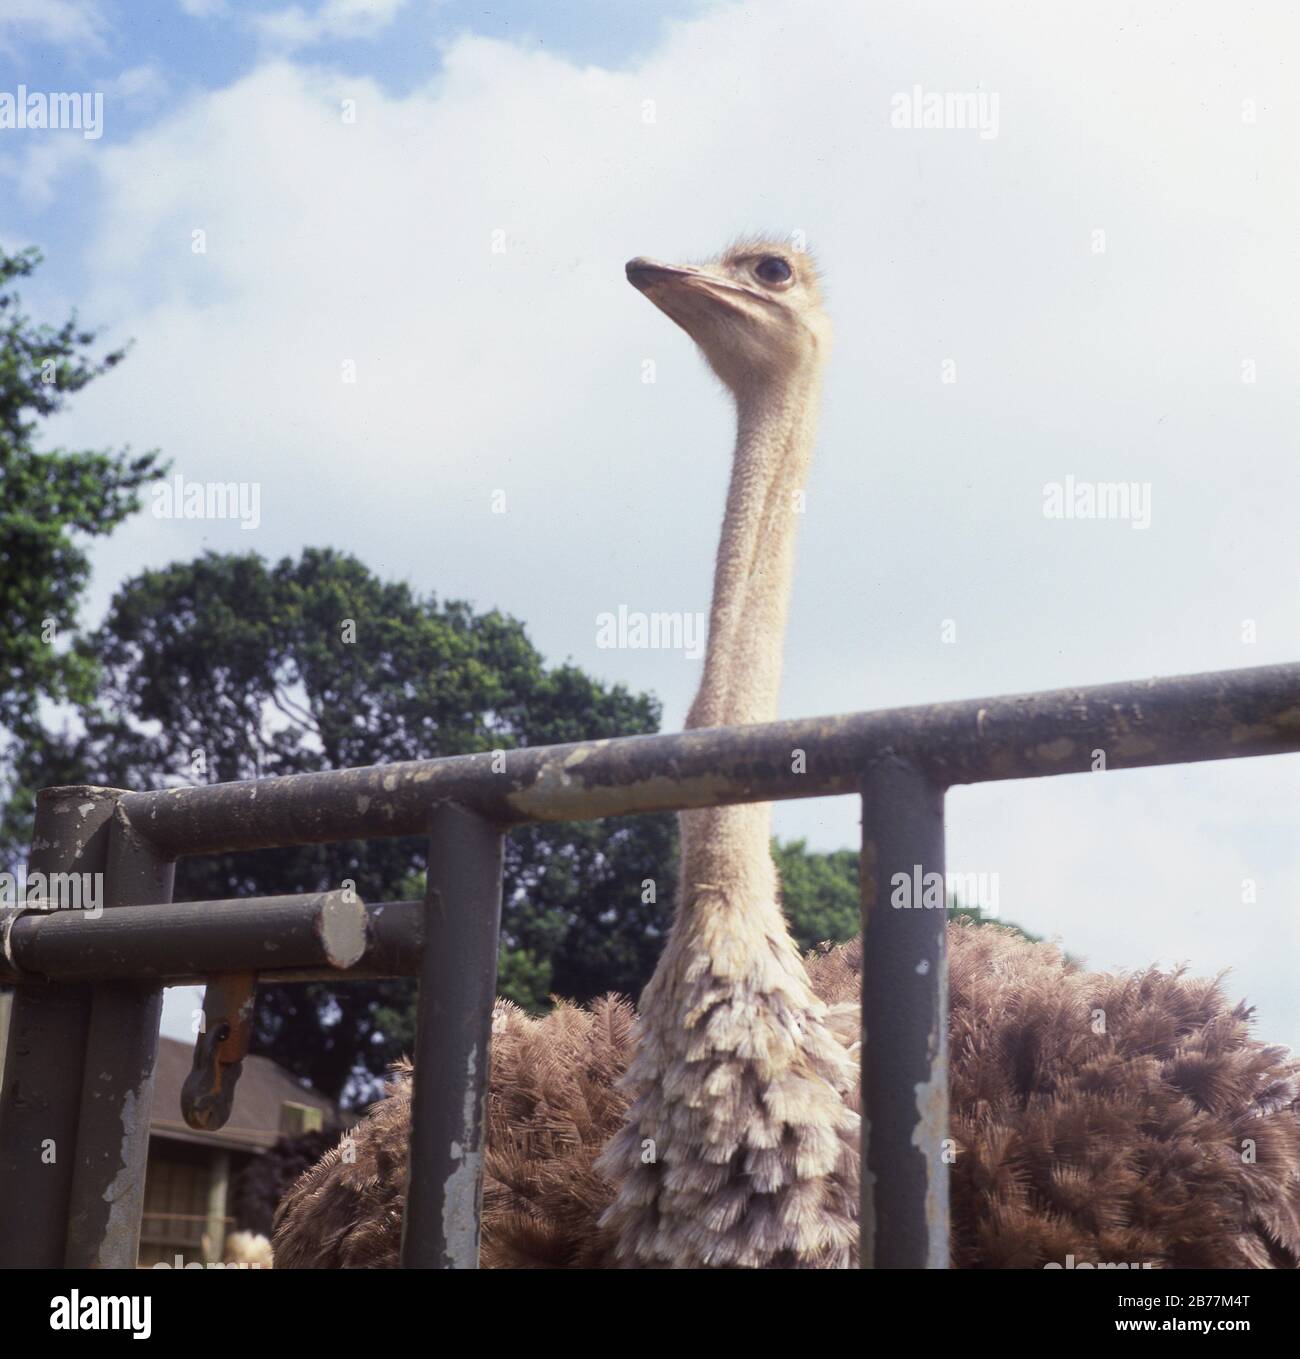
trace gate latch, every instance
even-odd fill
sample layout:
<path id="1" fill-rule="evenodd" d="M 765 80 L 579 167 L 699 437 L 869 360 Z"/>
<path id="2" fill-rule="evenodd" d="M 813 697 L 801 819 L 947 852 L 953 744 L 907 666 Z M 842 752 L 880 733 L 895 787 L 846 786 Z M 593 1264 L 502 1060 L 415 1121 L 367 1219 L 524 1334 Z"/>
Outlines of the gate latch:
<path id="1" fill-rule="evenodd" d="M 205 991 L 203 1011 L 204 1023 L 196 1041 L 192 1069 L 181 1090 L 181 1109 L 186 1124 L 195 1130 L 214 1131 L 224 1126 L 230 1116 L 236 1084 L 251 1043 L 256 973 L 239 972 L 210 977 Z"/>

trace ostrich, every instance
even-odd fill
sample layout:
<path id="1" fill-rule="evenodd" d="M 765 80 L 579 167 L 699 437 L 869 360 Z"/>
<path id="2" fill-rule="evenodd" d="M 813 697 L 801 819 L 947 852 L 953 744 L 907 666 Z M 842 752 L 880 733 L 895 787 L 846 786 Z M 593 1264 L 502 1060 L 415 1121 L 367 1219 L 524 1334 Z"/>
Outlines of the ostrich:
<path id="1" fill-rule="evenodd" d="M 851 1265 L 857 1251 L 858 941 L 800 959 L 781 913 L 766 804 L 683 812 L 676 919 L 637 1016 L 615 997 L 585 1008 L 563 1005 L 539 1021 L 500 1001 L 494 1017 L 483 1230 L 485 1265 L 827 1267 Z M 1291 1108 L 1297 1064 L 1249 1037 L 1249 1010 L 1228 1005 L 1218 985 L 1152 971 L 1125 978 L 1083 973 L 1048 945 L 1032 945 L 996 926 L 950 926 L 952 1130 L 959 1152 L 952 1182 L 955 1264 L 1017 1266 L 1090 1259 L 1177 1265 L 1294 1265 L 1300 1258 L 1300 1127 Z M 811 258 L 771 241 L 750 240 L 701 267 L 631 260 L 627 279 L 690 335 L 737 403 L 737 437 L 715 577 L 704 673 L 687 726 L 733 725 L 775 719 L 796 526 L 795 495 L 807 474 L 830 331 Z M 278 1266 L 396 1265 L 410 1115 L 408 1074 L 400 1072 L 392 1094 L 352 1131 L 349 1155 L 333 1151 L 294 1186 L 276 1214 L 275 1253 Z M 1100 1035 L 1090 1020 L 1099 1007 L 1109 1018 Z"/>
<path id="2" fill-rule="evenodd" d="M 844 1266 L 855 1254 L 858 1173 L 855 1063 L 811 985 L 782 915 L 770 841 L 769 803 L 681 812 L 681 866 L 676 915 L 659 964 L 643 995 L 641 1035 L 626 1078 L 633 1100 L 625 1126 L 597 1167 L 619 1187 L 607 1217 L 622 1263 L 643 1265 Z M 670 266 L 639 258 L 627 264 L 628 280 L 691 336 L 737 403 L 737 435 L 715 576 L 703 676 L 685 725 L 691 729 L 775 720 L 797 524 L 796 498 L 809 469 L 830 332 L 811 258 L 762 241 L 739 245 L 708 269 Z"/>

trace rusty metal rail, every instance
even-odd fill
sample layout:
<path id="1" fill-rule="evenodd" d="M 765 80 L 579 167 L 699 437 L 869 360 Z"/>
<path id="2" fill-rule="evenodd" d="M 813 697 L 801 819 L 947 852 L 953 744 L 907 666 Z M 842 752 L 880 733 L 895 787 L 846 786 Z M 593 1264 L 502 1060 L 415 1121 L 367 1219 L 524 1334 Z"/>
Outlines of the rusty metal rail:
<path id="1" fill-rule="evenodd" d="M 279 981 L 419 976 L 411 1170 L 401 1260 L 406 1267 L 473 1267 L 477 1262 L 488 1041 L 501 902 L 501 836 L 509 826 L 854 792 L 863 805 L 863 1265 L 943 1268 L 947 1262 L 947 990 L 944 911 L 893 909 L 890 883 L 944 871 L 943 798 L 949 785 L 1300 751 L 1300 665 L 1283 665 L 745 727 L 612 740 L 154 792 L 79 787 L 51 789 L 39 795 L 29 873 L 89 875 L 104 882 L 104 912 L 0 911 L 0 978 L 17 984 L 0 1100 L 0 1266 L 134 1265 L 138 1243 L 162 983 L 208 977 L 211 995 L 237 994 L 250 973 Z M 427 900 L 366 907 L 339 894 L 171 905 L 173 864 L 181 856 L 401 834 L 429 837 Z"/>
<path id="2" fill-rule="evenodd" d="M 418 903 L 395 903 L 368 909 L 356 896 L 340 891 L 289 896 L 140 906 L 130 911 L 105 911 L 100 919 L 85 918 L 76 909 L 60 910 L 45 902 L 13 913 L 4 924 L 5 942 L 0 962 L 0 982 L 39 981 L 100 981 L 149 978 L 175 985 L 219 972 L 248 971 L 269 972 L 268 963 L 292 976 L 301 968 L 320 968 L 324 974 L 345 972 L 362 959 L 374 930 L 370 918 L 376 911 L 404 913 L 407 931 L 418 928 Z"/>
<path id="3" fill-rule="evenodd" d="M 502 825 L 587 819 L 724 804 L 856 793 L 865 765 L 889 749 L 943 786 L 1090 771 L 1095 749 L 1105 750 L 1111 770 L 1294 750 L 1300 716 L 1296 665 L 1284 665 L 740 727 L 606 740 L 485 754 L 124 795 L 121 806 L 131 825 L 162 851 L 178 856 L 347 839 L 422 834 L 432 804 L 457 802 Z M 792 773 L 790 751 L 806 751 L 806 773 Z"/>

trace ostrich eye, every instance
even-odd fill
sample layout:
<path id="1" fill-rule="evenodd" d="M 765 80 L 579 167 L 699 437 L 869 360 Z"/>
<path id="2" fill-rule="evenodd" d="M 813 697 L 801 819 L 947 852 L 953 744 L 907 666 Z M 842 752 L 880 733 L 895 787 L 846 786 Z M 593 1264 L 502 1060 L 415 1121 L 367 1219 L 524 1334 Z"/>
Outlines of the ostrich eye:
<path id="1" fill-rule="evenodd" d="M 756 265 L 755 270 L 757 277 L 765 283 L 776 284 L 787 282 L 792 278 L 792 271 L 786 260 L 780 257 L 773 256 L 764 258 Z"/>

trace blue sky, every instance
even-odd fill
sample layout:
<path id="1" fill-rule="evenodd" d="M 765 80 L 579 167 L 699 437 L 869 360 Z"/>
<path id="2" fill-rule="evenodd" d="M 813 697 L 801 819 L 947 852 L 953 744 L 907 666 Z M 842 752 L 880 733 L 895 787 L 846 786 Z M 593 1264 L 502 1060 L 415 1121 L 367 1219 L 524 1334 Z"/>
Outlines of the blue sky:
<path id="1" fill-rule="evenodd" d="M 43 246 L 49 261 L 25 293 L 30 310 L 54 320 L 72 303 L 113 340 L 135 337 L 131 360 L 83 394 L 50 434 L 70 445 L 160 447 L 187 479 L 256 482 L 261 524 L 135 519 L 95 550 L 88 622 L 129 574 L 213 548 L 280 556 L 326 542 L 356 553 L 379 574 L 519 616 L 544 654 L 662 697 L 667 727 L 681 726 L 699 664 L 672 652 L 601 649 L 595 620 L 607 610 L 704 610 L 731 445 L 730 410 L 686 339 L 625 285 L 621 264 L 633 254 L 700 258 L 747 229 L 807 239 L 826 271 L 836 338 L 792 604 L 782 713 L 800 716 L 1278 662 L 1300 657 L 1300 400 L 1300 190 L 1295 174 L 1300 16 L 1285 0 L 1266 0 L 1230 26 L 1213 0 L 1030 7 L 1011 0 L 921 0 L 581 5 L 349 0 L 227 5 L 199 0 L 7 0 L 0 12 L 0 86 L 103 91 L 106 134 L 0 129 L 0 241 Z M 1300 1046 L 1294 960 L 1300 941 L 1300 788 L 1295 760 L 1263 760 L 960 789 L 949 797 L 949 866 L 999 875 L 1002 912 L 1102 967 L 1185 960 L 1202 973 L 1228 969 L 1272 1038 Z M 1044 490 L 1069 478 L 1146 487 L 1150 524 L 1046 517 Z M 915 90 L 997 98 L 998 128 L 899 126 L 895 101 Z M 852 798 L 780 806 L 776 827 L 826 850 L 856 842 Z"/>
<path id="2" fill-rule="evenodd" d="M 264 26 L 289 13 L 325 21 L 329 4 L 298 6 L 261 0 L 13 0 L 0 15 L 0 89 L 13 91 L 21 81 L 32 90 L 112 90 L 102 141 L 105 147 L 125 143 L 189 98 L 236 82 L 270 57 L 295 54 L 322 65 L 341 63 L 397 97 L 436 78 L 442 51 L 461 34 L 470 33 L 560 55 L 576 63 L 622 69 L 652 46 L 670 21 L 708 7 L 707 0 L 658 0 L 650 6 L 635 0 L 507 0 L 493 4 L 461 0 L 356 0 L 354 27 L 324 28 L 311 40 Z M 0 228 L 20 239 L 36 241 L 57 260 L 33 289 L 60 286 L 69 297 L 79 295 L 87 277 L 75 246 L 85 222 L 66 211 L 66 202 L 34 204 L 20 196 L 8 204 Z"/>
<path id="3" fill-rule="evenodd" d="M 391 94 L 403 94 L 427 80 L 439 46 L 466 32 L 554 52 L 578 63 L 620 68 L 632 63 L 656 42 L 667 22 L 708 8 L 707 0 L 662 0 L 650 6 L 634 0 L 511 0 L 488 4 L 469 0 L 408 0 L 400 4 L 355 5 L 355 24 L 323 28 L 314 40 L 294 43 L 289 33 L 279 41 L 261 24 L 294 11 L 328 24 L 326 4 L 287 5 L 274 0 L 109 0 L 81 5 L 42 0 L 40 11 L 67 11 L 65 21 L 35 12 L 22 20 L 27 5 L 14 2 L 6 27 L 30 80 L 62 88 L 90 76 L 146 64 L 167 72 L 178 86 L 210 88 L 244 75 L 269 49 L 310 50 L 314 59 L 329 62 L 344 58 L 353 67 L 371 72 Z"/>

